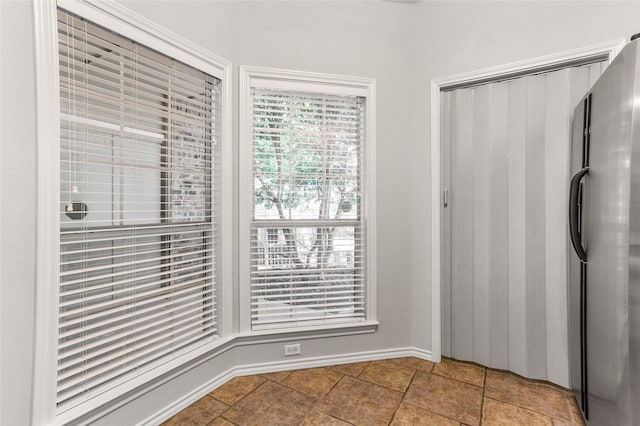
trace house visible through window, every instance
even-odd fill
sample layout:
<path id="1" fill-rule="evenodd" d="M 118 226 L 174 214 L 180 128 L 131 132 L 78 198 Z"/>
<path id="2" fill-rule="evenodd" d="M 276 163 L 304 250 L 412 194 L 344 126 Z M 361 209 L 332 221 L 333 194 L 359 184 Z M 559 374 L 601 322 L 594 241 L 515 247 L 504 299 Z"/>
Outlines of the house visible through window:
<path id="1" fill-rule="evenodd" d="M 216 294 L 216 245 L 219 217 L 219 194 L 220 80 L 59 9 L 58 16 L 61 115 L 60 162 L 60 256 L 57 401 L 59 411 L 78 404 L 215 339 L 217 335 Z"/>
<path id="2" fill-rule="evenodd" d="M 252 330 L 301 326 L 334 325 L 364 321 L 366 317 L 367 276 L 366 263 L 366 229 L 364 225 L 365 181 L 365 142 L 366 98 L 362 96 L 325 92 L 267 88 L 257 85 L 250 90 L 251 108 L 253 211 L 250 226 L 250 310 Z"/>

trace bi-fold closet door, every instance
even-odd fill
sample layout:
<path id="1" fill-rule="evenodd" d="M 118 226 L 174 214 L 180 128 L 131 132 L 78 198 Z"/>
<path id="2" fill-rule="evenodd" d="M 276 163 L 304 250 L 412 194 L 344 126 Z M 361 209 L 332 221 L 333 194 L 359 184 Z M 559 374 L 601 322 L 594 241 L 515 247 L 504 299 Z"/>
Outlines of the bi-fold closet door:
<path id="1" fill-rule="evenodd" d="M 444 90 L 441 97 L 443 186 L 446 196 L 443 205 L 443 355 L 517 373 L 526 377 L 543 379 L 568 387 L 567 274 L 567 189 L 569 177 L 571 120 L 573 109 L 604 69 L 604 63 L 599 62 L 467 87 Z"/>

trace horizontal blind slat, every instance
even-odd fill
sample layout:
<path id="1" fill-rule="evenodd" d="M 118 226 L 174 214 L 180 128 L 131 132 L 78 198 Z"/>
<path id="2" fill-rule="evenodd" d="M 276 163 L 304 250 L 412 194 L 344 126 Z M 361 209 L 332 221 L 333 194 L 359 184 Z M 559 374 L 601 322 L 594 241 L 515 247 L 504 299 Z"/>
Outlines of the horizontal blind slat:
<path id="1" fill-rule="evenodd" d="M 97 306 L 93 311 L 86 313 L 83 311 L 67 311 L 60 314 L 65 319 L 64 323 L 59 324 L 61 328 L 67 328 L 90 322 L 92 326 L 98 327 L 113 323 L 115 318 L 126 318 L 126 311 L 136 310 L 140 307 L 150 305 L 147 309 L 157 306 L 164 306 L 162 303 L 174 301 L 179 302 L 185 297 L 191 297 L 196 291 L 200 291 L 199 286 L 210 287 L 210 284 L 203 285 L 198 279 L 191 282 L 184 283 L 180 286 L 165 287 L 165 291 L 154 293 L 147 297 L 143 298 L 131 298 L 121 301 L 123 303 L 108 304 Z M 201 292 L 201 297 L 208 297 L 207 293 Z M 215 292 L 212 288 L 211 293 L 211 298 Z M 95 320 L 102 317 L 101 321 Z M 65 336 L 63 332 L 60 336 Z"/>
<path id="2" fill-rule="evenodd" d="M 134 279 L 123 279 L 113 283 L 111 287 L 121 287 L 129 283 L 129 286 L 112 291 L 107 294 L 101 294 L 70 300 L 66 302 L 60 302 L 59 305 L 66 315 L 68 307 L 71 312 L 77 309 L 86 310 L 89 303 L 92 308 L 104 305 L 96 301 L 109 297 L 113 298 L 125 294 L 131 293 L 135 284 L 136 295 L 128 298 L 125 297 L 111 300 L 119 301 L 130 300 L 133 298 L 151 294 L 161 291 L 162 287 L 158 288 L 158 285 L 168 284 L 175 281 L 175 277 L 171 277 L 172 273 L 164 271 L 161 272 L 133 278 Z M 197 282 L 197 280 L 202 280 L 202 275 L 207 276 L 213 271 L 212 266 L 212 262 L 208 262 L 203 269 L 200 265 L 190 266 L 176 272 L 181 272 L 190 271 L 190 272 L 179 274 L 180 279 L 199 277 L 195 281 L 191 280 L 190 282 Z M 86 307 L 73 309 L 69 307 L 82 303 Z M 159 277 L 167 277 L 165 278 L 148 282 L 149 279 L 157 278 Z M 139 284 L 140 281 L 147 281 L 147 284 Z M 111 301 L 106 304 L 114 304 Z M 95 305 L 90 302 L 96 302 Z"/>
<path id="3" fill-rule="evenodd" d="M 77 229 L 65 229 L 61 230 L 61 238 L 64 239 L 63 244 L 70 244 L 70 241 L 80 240 L 88 242 L 105 241 L 110 241 L 114 239 L 126 239 L 137 238 L 158 237 L 164 235 L 169 235 L 188 232 L 189 227 L 200 232 L 201 227 L 207 226 L 211 226 L 210 223 L 192 222 L 185 222 L 181 223 L 162 224 L 148 224 L 140 225 L 135 227 L 125 226 L 115 229 L 113 227 L 105 228 Z M 102 237 L 105 233 L 110 235 Z"/>
<path id="4" fill-rule="evenodd" d="M 79 398 L 86 389 L 90 389 L 92 393 L 97 394 L 116 386 L 121 383 L 114 380 L 119 377 L 126 376 L 122 381 L 126 381 L 127 375 L 131 378 L 134 374 L 131 369 L 125 364 L 114 367 L 109 365 L 86 380 L 82 378 L 77 378 L 71 381 L 72 386 L 66 386 L 64 391 L 60 393 L 57 400 L 58 404 L 67 406 L 74 403 L 74 398 Z M 183 352 L 188 349 L 200 346 L 216 338 L 215 335 L 218 330 L 214 328 L 211 328 L 205 340 L 198 336 L 188 338 L 176 343 L 173 347 L 154 351 L 148 350 L 136 357 L 139 364 L 137 368 L 141 373 L 149 370 L 154 366 L 161 365 L 163 358 L 174 353 Z M 85 382 L 87 383 L 84 387 L 78 386 Z M 152 367 L 145 367 L 148 365 Z"/>
<path id="5" fill-rule="evenodd" d="M 148 343 L 144 348 L 132 354 L 131 351 L 118 353 L 104 359 L 107 364 L 102 366 L 87 374 L 58 386 L 59 391 L 65 391 L 71 387 L 76 386 L 84 382 L 91 382 L 94 378 L 103 373 L 123 366 L 134 359 L 140 362 L 148 361 L 143 356 L 165 347 L 165 351 L 169 352 L 176 349 L 166 348 L 166 344 L 162 342 L 162 338 L 158 338 L 153 341 Z M 198 329 L 202 327 L 196 327 L 199 328 L 188 333 L 183 333 L 179 339 L 185 340 L 189 343 L 199 340 L 201 337 Z M 119 362 L 115 361 L 119 357 L 129 355 L 129 359 Z M 68 377 L 59 378 L 59 382 L 65 381 Z"/>
<path id="6" fill-rule="evenodd" d="M 108 339 L 112 332 L 122 330 L 121 319 L 115 318 L 109 323 L 96 324 L 86 325 L 86 322 L 81 323 L 81 327 L 71 329 L 65 333 L 59 333 L 59 350 L 65 351 L 68 347 L 76 345 L 87 340 L 87 336 L 93 336 L 92 339 L 96 341 L 103 341 L 100 339 Z M 200 308 L 204 305 L 209 305 L 208 299 L 203 299 L 199 292 L 194 301 L 194 294 L 188 294 L 181 297 L 183 298 L 174 298 L 162 304 L 144 309 L 135 311 L 135 316 L 136 320 L 143 322 L 166 316 L 168 311 L 172 311 L 176 305 L 179 309 L 194 307 Z"/>
<path id="7" fill-rule="evenodd" d="M 73 375 L 85 368 L 90 368 L 90 364 L 86 360 L 96 359 L 96 364 L 102 360 L 100 356 L 106 354 L 117 354 L 124 347 L 144 342 L 147 337 L 152 335 L 161 334 L 168 330 L 179 330 L 183 327 L 189 328 L 193 326 L 193 322 L 202 324 L 204 318 L 213 311 L 213 307 L 209 305 L 189 312 L 189 315 L 176 315 L 175 318 L 168 318 L 167 321 L 160 321 L 155 324 L 151 324 L 134 329 L 115 334 L 109 339 L 94 342 L 88 345 L 81 345 L 73 350 L 64 350 L 59 357 L 58 370 L 66 370 L 65 374 Z M 73 359 L 67 359 L 71 357 L 77 357 Z M 190 315 L 194 313 L 199 313 L 196 315 Z M 81 353 L 82 357 L 78 357 Z"/>
<path id="8" fill-rule="evenodd" d="M 111 260 L 116 264 L 123 266 L 133 265 L 138 262 L 142 262 L 145 258 L 144 256 L 151 256 L 158 253 L 162 253 L 173 250 L 163 248 L 154 250 L 135 251 L 131 253 L 117 254 L 110 256 L 83 258 L 73 261 L 60 261 L 63 272 L 61 274 L 62 276 L 72 274 L 71 269 L 76 264 L 96 264 L 101 265 L 103 261 Z M 208 245 L 206 242 L 194 242 L 193 239 L 184 239 L 176 240 L 172 239 L 166 241 L 164 244 L 170 242 L 174 244 L 187 242 L 193 242 L 193 244 L 179 246 L 181 250 L 192 249 L 198 250 L 194 251 L 188 253 L 204 253 L 203 246 Z M 156 247 L 164 243 L 159 242 L 146 244 Z M 96 266 L 91 268 L 86 268 L 93 270 L 103 268 L 106 266 Z M 205 252 L 215 253 L 213 246 Z M 132 257 L 137 259 L 133 261 L 124 261 Z M 115 248 L 101 250 L 104 251 L 115 251 Z M 123 262 L 115 262 L 118 259 L 123 259 Z M 144 249 L 144 245 L 137 245 L 136 248 L 143 247 Z M 179 255 L 171 255 L 174 257 Z M 67 267 L 70 270 L 67 272 Z"/>

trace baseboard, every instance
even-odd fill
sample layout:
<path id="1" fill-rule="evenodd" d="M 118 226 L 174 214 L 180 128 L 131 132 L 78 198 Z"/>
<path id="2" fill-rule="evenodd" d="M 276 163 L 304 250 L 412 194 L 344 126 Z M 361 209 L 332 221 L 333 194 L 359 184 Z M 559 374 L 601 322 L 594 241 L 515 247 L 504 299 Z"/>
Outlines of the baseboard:
<path id="1" fill-rule="evenodd" d="M 413 356 L 418 358 L 431 361 L 431 351 L 408 347 L 384 350 L 365 351 L 347 354 L 312 357 L 295 360 L 288 360 L 236 366 L 220 374 L 151 416 L 139 423 L 139 425 L 157 425 L 178 413 L 226 382 L 236 377 L 249 375 L 327 366 L 352 363 Z"/>
<path id="2" fill-rule="evenodd" d="M 301 359 L 293 361 L 288 360 L 239 366 L 234 367 L 235 376 L 241 376 L 291 370 L 321 367 L 332 365 L 346 364 L 351 363 L 412 356 L 428 360 L 430 360 L 430 352 L 416 349 L 417 348 L 400 348 L 396 349 L 369 351 L 338 355 L 321 356 Z"/>

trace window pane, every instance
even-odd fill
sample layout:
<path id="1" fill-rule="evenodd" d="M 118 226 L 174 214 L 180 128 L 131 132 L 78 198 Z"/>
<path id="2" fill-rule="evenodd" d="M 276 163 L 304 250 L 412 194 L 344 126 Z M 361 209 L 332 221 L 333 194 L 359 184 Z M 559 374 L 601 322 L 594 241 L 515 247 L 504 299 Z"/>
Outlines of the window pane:
<path id="1" fill-rule="evenodd" d="M 363 119 L 363 98 L 309 95 L 268 91 L 254 91 L 254 183 L 255 219 L 324 219 L 357 218 L 360 204 L 359 189 L 361 174 Z"/>
<path id="2" fill-rule="evenodd" d="M 58 409 L 63 411 L 212 340 L 217 337 L 215 259 L 214 249 L 217 233 L 217 186 L 220 85 L 219 80 L 63 11 L 58 12 L 61 107 L 60 206 L 60 262 L 58 358 Z"/>
<path id="3" fill-rule="evenodd" d="M 253 329 L 329 324 L 365 320 L 364 236 L 360 213 L 363 173 L 364 120 L 364 98 L 360 97 L 259 89 L 252 90 L 254 206 L 251 240 L 251 321 Z"/>

